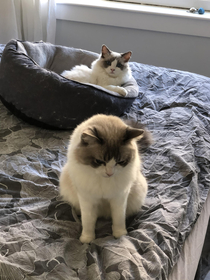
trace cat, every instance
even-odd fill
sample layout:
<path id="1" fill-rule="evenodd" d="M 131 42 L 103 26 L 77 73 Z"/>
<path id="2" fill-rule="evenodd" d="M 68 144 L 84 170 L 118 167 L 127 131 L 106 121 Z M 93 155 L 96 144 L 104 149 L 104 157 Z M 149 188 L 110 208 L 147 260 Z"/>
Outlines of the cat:
<path id="1" fill-rule="evenodd" d="M 85 65 L 78 65 L 74 67 L 71 71 L 64 70 L 61 74 L 62 76 L 69 79 L 84 83 L 89 83 L 101 86 L 108 90 L 116 92 L 122 96 L 127 96 L 127 91 L 122 85 L 131 79 L 132 75 L 128 62 L 131 57 L 132 52 L 130 51 L 122 54 L 115 52 L 111 51 L 106 45 L 102 45 L 101 54 L 98 59 L 92 62 L 91 68 Z"/>
<path id="2" fill-rule="evenodd" d="M 123 235 L 127 234 L 125 222 L 127 217 L 136 214 L 141 208 L 144 202 L 147 192 L 147 182 L 141 171 L 141 161 L 137 145 L 137 141 L 146 140 L 148 145 L 150 145 L 150 139 L 146 130 L 129 126 L 118 117 L 110 115 L 99 114 L 93 116 L 76 127 L 72 134 L 67 154 L 67 161 L 61 172 L 60 179 L 60 193 L 64 200 L 70 203 L 79 215 L 81 213 L 82 228 L 83 227 L 80 239 L 81 243 L 89 243 L 95 239 L 95 224 L 98 217 L 112 218 L 112 227 L 113 235 L 116 239 Z"/>

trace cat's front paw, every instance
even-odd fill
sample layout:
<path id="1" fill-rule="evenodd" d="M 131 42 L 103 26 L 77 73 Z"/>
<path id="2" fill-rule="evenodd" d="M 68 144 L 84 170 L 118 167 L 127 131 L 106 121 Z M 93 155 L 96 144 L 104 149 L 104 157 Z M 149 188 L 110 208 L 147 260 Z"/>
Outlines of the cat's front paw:
<path id="1" fill-rule="evenodd" d="M 121 96 L 125 97 L 127 94 L 127 90 L 125 88 L 117 86 L 119 87 L 117 87 L 117 91 Z"/>
<path id="2" fill-rule="evenodd" d="M 82 235 L 80 237 L 80 241 L 83 243 L 89 243 L 95 239 L 95 235 L 93 234 L 94 235 L 89 235 L 82 233 Z"/>
<path id="3" fill-rule="evenodd" d="M 125 229 L 114 229 L 113 227 L 113 235 L 115 238 L 119 238 L 123 235 L 126 235 L 127 234 L 127 230 Z"/>

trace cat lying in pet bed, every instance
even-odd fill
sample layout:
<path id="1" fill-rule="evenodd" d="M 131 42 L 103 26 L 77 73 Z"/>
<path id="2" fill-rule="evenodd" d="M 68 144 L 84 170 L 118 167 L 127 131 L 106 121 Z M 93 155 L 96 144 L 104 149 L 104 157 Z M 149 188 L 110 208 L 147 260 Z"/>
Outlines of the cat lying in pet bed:
<path id="1" fill-rule="evenodd" d="M 101 56 L 97 59 L 93 61 L 90 68 L 85 65 L 78 65 L 74 67 L 71 71 L 64 71 L 61 75 L 69 79 L 74 80 L 79 82 L 88 83 L 99 85 L 108 90 L 110 90 L 119 94 L 122 96 L 126 96 L 129 92 L 122 85 L 129 81 L 132 77 L 131 71 L 128 62 L 131 56 L 131 52 L 130 51 L 126 53 L 122 54 L 117 53 L 110 50 L 107 46 L 103 45 L 101 52 Z"/>
<path id="2" fill-rule="evenodd" d="M 0 98 L 6 107 L 16 115 L 24 120 L 36 125 L 47 128 L 72 129 L 84 120 L 97 113 L 110 114 L 119 116 L 130 107 L 135 98 L 138 94 L 138 86 L 134 78 L 130 76 L 121 87 L 125 89 L 125 94 L 120 94 L 95 84 L 86 84 L 70 80 L 65 78 L 60 75 L 65 69 L 71 69 L 75 66 L 81 64 L 90 67 L 93 61 L 99 58 L 99 54 L 83 50 L 62 46 L 58 46 L 47 43 L 41 42 L 32 43 L 27 41 L 11 40 L 6 46 L 3 53 L 0 68 Z M 121 96 L 126 94 L 126 98 Z"/>

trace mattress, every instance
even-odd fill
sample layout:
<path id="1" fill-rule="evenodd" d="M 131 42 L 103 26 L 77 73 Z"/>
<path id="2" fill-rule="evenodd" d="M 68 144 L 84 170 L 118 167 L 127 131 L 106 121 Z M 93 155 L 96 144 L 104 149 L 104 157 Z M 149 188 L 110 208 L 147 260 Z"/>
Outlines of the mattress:
<path id="1" fill-rule="evenodd" d="M 210 215 L 210 191 L 208 196 L 200 215 L 196 223 L 191 232 L 187 238 L 182 249 L 181 254 L 177 262 L 173 268 L 169 276 L 169 280 L 173 280 L 194 279 L 195 277 L 197 268 L 198 268 L 199 261 L 201 258 L 203 247 L 207 246 L 204 241 L 208 239 L 210 236 L 206 236 L 206 232 L 209 221 Z M 205 276 L 210 269 L 209 263 L 207 263 L 204 270 L 203 266 L 202 268 L 203 272 L 195 279 L 205 279 L 201 276 Z M 208 249 L 208 254 L 210 258 L 210 250 L 209 246 L 205 249 Z"/>

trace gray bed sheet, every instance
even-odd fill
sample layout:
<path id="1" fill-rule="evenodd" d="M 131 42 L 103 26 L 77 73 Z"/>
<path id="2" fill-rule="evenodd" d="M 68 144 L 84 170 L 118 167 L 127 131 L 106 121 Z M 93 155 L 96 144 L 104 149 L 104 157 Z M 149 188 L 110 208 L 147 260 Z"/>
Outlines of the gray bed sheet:
<path id="1" fill-rule="evenodd" d="M 145 65 L 132 62 L 131 66 L 133 74 L 139 85 L 139 95 L 129 110 L 123 114 L 122 118 L 140 121 L 152 132 L 154 143 L 142 156 L 143 162 L 143 172 L 148 180 L 149 188 L 148 194 L 145 204 L 137 215 L 127 220 L 128 234 L 116 240 L 111 234 L 111 220 L 99 219 L 96 226 L 96 239 L 90 244 L 83 244 L 78 240 L 81 233 L 81 221 L 69 204 L 64 203 L 59 195 L 59 177 L 61 169 L 66 160 L 66 154 L 70 131 L 59 131 L 45 130 L 25 123 L 13 116 L 0 102 L 0 279 L 34 279 L 92 279 L 121 280 L 125 279 L 146 280 L 156 279 L 163 280 L 167 279 L 179 256 L 184 243 L 199 217 L 210 187 L 210 79 L 205 77 L 190 73 Z"/>

